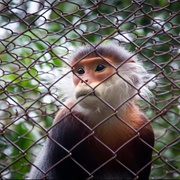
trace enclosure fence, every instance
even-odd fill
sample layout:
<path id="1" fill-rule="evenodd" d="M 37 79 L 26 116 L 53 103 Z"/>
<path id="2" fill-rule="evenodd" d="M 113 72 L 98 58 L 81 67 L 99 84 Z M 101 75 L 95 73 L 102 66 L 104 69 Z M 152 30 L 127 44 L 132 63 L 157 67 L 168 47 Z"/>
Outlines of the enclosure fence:
<path id="1" fill-rule="evenodd" d="M 0 177 L 3 179 L 22 179 L 27 178 L 34 161 L 44 144 L 54 118 L 60 108 L 65 108 L 63 94 L 60 87 L 61 83 L 68 74 L 64 69 L 64 65 L 71 68 L 68 60 L 73 52 L 81 46 L 87 45 L 95 47 L 103 43 L 114 42 L 133 52 L 137 56 L 152 77 L 143 85 L 148 87 L 152 93 L 150 98 L 140 98 L 139 105 L 146 115 L 151 123 L 155 133 L 155 145 L 153 149 L 152 165 L 150 179 L 180 179 L 180 79 L 179 38 L 180 28 L 179 24 L 180 16 L 180 1 L 176 0 L 129 0 L 125 1 L 119 0 L 60 0 L 0 0 Z"/>

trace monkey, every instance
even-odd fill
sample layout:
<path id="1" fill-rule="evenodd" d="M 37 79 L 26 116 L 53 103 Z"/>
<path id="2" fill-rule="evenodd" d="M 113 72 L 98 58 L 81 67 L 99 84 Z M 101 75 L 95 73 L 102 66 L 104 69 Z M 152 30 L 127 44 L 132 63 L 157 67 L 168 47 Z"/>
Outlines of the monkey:
<path id="1" fill-rule="evenodd" d="M 52 126 L 49 131 L 45 145 L 36 160 L 30 172 L 29 178 L 32 179 L 121 179 L 139 179 L 144 180 L 149 178 L 151 168 L 153 147 L 154 147 L 154 133 L 151 125 L 149 121 L 137 104 L 138 98 L 142 92 L 145 96 L 149 93 L 147 87 L 143 87 L 143 84 L 148 77 L 148 73 L 140 62 L 135 54 L 128 51 L 123 47 L 117 44 L 111 43 L 105 44 L 84 46 L 77 49 L 70 59 L 71 85 L 70 90 L 65 89 L 64 93 L 68 92 L 65 105 L 56 115 Z"/>

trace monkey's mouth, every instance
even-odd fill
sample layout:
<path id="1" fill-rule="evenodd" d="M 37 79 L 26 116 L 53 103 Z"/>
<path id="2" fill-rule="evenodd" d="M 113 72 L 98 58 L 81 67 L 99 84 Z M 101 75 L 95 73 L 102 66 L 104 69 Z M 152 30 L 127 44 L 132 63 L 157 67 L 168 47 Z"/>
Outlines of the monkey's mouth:
<path id="1" fill-rule="evenodd" d="M 95 91 L 89 90 L 80 90 L 82 91 L 78 91 L 75 95 L 76 99 L 83 97 L 96 96 L 97 96 L 97 93 L 93 92 Z"/>

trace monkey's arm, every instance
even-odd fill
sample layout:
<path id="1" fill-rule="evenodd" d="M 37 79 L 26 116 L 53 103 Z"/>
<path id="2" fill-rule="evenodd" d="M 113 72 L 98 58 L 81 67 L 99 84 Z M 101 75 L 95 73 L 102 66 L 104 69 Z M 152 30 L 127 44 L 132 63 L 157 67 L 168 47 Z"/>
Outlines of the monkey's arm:
<path id="1" fill-rule="evenodd" d="M 149 178 L 150 173 L 151 169 L 152 154 L 154 145 L 154 133 L 151 125 L 145 116 L 140 116 L 141 118 L 144 122 L 140 127 L 139 125 L 139 130 L 137 131 L 139 134 L 139 136 L 132 141 L 132 147 L 128 149 L 132 149 L 134 152 L 134 157 L 132 161 L 132 162 L 136 162 L 134 163 L 132 163 L 132 169 L 134 169 L 137 174 L 138 171 L 138 174 L 139 180 L 148 180 Z"/>
<path id="2" fill-rule="evenodd" d="M 92 172 L 114 156 L 110 150 L 109 150 L 102 144 L 94 138 L 93 133 L 87 126 L 80 122 L 84 118 L 77 114 L 73 114 L 64 115 L 64 113 L 59 113 L 55 119 L 55 123 L 52 128 L 47 139 L 44 147 L 40 154 L 37 158 L 35 162 L 35 166 L 31 170 L 29 178 L 32 179 L 41 179 L 45 178 L 52 179 L 85 179 L 91 176 L 91 172 Z M 95 180 L 96 178 L 107 179 L 116 179 L 120 178 L 127 179 L 132 179 L 132 175 L 128 171 L 124 171 L 118 163 L 114 160 L 109 163 L 101 168 L 95 173 L 93 173 Z"/>
<path id="3" fill-rule="evenodd" d="M 151 169 L 152 154 L 154 145 L 154 133 L 152 128 L 150 124 L 149 124 L 140 130 L 141 137 L 140 135 L 140 144 L 139 148 L 143 149 L 141 151 L 137 151 L 137 154 L 139 158 L 139 162 L 141 167 L 145 167 L 144 168 L 139 174 L 139 179 L 145 180 L 143 179 L 149 179 L 149 177 Z"/>
<path id="4" fill-rule="evenodd" d="M 81 172 L 83 174 L 82 170 L 77 169 L 77 166 L 73 161 L 70 156 L 71 154 L 70 149 L 83 138 L 84 132 L 88 130 L 77 120 L 79 119 L 72 115 L 73 114 L 68 114 L 67 110 L 63 110 L 55 117 L 55 122 L 51 129 L 47 138 L 46 143 L 36 160 L 34 164 L 35 166 L 32 167 L 29 178 L 32 179 L 41 179 L 44 177 L 48 177 L 48 179 L 59 178 L 64 178 L 65 174 L 67 178 L 69 176 L 71 177 L 73 173 L 78 174 L 76 173 Z M 70 166 L 68 168 L 68 165 L 72 165 Z"/>

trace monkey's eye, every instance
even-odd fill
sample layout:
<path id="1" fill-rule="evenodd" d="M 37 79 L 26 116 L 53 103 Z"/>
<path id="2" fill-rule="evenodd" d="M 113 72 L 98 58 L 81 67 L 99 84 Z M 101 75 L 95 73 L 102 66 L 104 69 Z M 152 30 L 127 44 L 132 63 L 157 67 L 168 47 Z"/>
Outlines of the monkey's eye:
<path id="1" fill-rule="evenodd" d="M 77 73 L 80 74 L 84 74 L 85 72 L 83 68 L 81 66 L 79 69 L 78 67 Z"/>
<path id="2" fill-rule="evenodd" d="M 106 68 L 106 66 L 102 64 L 101 64 L 97 65 L 97 66 L 95 70 L 96 71 L 101 71 Z"/>

